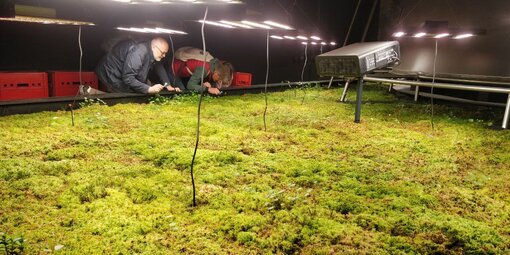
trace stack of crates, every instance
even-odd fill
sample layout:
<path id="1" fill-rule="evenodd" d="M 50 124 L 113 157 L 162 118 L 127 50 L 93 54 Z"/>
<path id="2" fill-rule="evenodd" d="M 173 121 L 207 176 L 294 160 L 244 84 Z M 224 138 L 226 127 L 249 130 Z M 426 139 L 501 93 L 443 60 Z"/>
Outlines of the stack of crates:
<path id="1" fill-rule="evenodd" d="M 0 101 L 16 100 L 25 99 L 45 98 L 49 97 L 48 81 L 48 77 L 47 73 L 43 72 L 29 72 L 23 73 L 19 72 L 17 73 L 0 73 Z"/>
<path id="2" fill-rule="evenodd" d="M 56 71 L 48 72 L 0 72 L 0 101 L 6 101 L 28 99 L 48 98 L 50 96 L 54 97 L 61 96 L 77 96 L 80 85 L 89 86 L 95 89 L 98 89 L 98 79 L 94 72 L 82 72 L 80 77 L 80 72 Z"/>
<path id="3" fill-rule="evenodd" d="M 235 72 L 234 75 L 232 83 L 232 87 L 251 87 L 252 75 L 251 73 Z"/>
<path id="4" fill-rule="evenodd" d="M 77 95 L 79 89 L 80 81 L 80 72 L 74 72 L 54 71 L 49 73 L 50 83 L 50 96 L 54 97 L 59 96 L 73 96 Z M 98 89 L 98 78 L 94 72 L 81 72 L 81 83 L 85 86 L 89 86 L 95 89 Z"/>

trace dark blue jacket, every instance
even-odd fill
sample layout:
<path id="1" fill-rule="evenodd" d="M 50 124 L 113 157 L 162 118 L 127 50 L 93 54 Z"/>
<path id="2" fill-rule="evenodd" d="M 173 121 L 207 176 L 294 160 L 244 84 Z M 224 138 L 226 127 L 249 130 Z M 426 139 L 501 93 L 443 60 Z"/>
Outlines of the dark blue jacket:
<path id="1" fill-rule="evenodd" d="M 150 41 L 138 43 L 132 40 L 126 40 L 120 42 L 114 46 L 112 50 L 104 57 L 96 68 L 96 73 L 101 82 L 105 85 L 110 92 L 125 92 L 148 93 L 149 86 L 146 82 L 149 71 L 154 68 L 161 82 L 169 82 L 166 72 L 161 63 L 155 61 L 152 51 Z"/>

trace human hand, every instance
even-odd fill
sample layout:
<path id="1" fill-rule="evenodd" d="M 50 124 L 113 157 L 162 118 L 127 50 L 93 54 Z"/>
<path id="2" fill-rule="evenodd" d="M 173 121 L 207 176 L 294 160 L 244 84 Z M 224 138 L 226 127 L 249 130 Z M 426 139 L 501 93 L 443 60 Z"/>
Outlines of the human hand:
<path id="1" fill-rule="evenodd" d="M 215 95 L 219 95 L 221 93 L 219 89 L 218 88 L 214 88 L 210 87 L 212 88 L 208 88 L 208 92 L 211 94 Z"/>
<path id="2" fill-rule="evenodd" d="M 178 87 L 173 87 L 170 86 L 166 87 L 168 90 L 169 91 L 181 92 L 181 89 Z"/>
<path id="3" fill-rule="evenodd" d="M 210 83 L 208 82 L 203 83 L 204 86 L 208 88 L 211 88 L 212 87 Z"/>
<path id="4" fill-rule="evenodd" d="M 151 86 L 148 91 L 149 94 L 154 94 L 158 93 L 163 89 L 163 85 L 159 84 L 154 84 L 156 85 Z"/>
<path id="5" fill-rule="evenodd" d="M 180 88 L 176 87 L 173 87 L 169 85 L 166 87 L 168 91 L 173 92 L 181 92 Z"/>

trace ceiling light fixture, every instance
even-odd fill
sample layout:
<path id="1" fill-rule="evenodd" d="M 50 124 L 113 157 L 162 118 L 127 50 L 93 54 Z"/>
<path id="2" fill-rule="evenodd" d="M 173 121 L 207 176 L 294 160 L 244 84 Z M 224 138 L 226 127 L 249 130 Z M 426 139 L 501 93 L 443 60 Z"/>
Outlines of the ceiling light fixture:
<path id="1" fill-rule="evenodd" d="M 292 30 L 294 29 L 289 26 L 275 22 L 271 21 L 264 21 L 264 25 L 265 24 L 275 27 L 287 30 Z"/>
<path id="2" fill-rule="evenodd" d="M 168 29 L 162 28 L 156 27 L 158 28 L 144 28 L 128 27 L 130 28 L 122 27 L 117 27 L 118 30 L 134 32 L 145 33 L 152 33 L 159 34 L 163 33 L 170 34 L 188 34 L 182 31 Z"/>
<path id="3" fill-rule="evenodd" d="M 182 31 L 169 29 L 156 27 L 156 30 L 160 31 L 161 33 L 174 34 L 187 34 L 187 33 Z"/>
<path id="4" fill-rule="evenodd" d="M 405 35 L 406 35 L 406 33 L 401 31 L 399 32 L 397 32 L 392 35 L 395 37 L 401 37 Z"/>
<path id="5" fill-rule="evenodd" d="M 314 40 L 316 40 L 320 41 L 322 39 L 316 36 L 311 36 L 310 38 Z"/>
<path id="6" fill-rule="evenodd" d="M 226 28 L 234 28 L 233 26 L 217 22 L 213 21 L 208 21 L 200 20 L 197 22 L 204 23 L 210 25 L 218 26 Z"/>
<path id="7" fill-rule="evenodd" d="M 284 38 L 291 40 L 296 40 L 296 37 L 290 36 L 284 36 Z"/>
<path id="8" fill-rule="evenodd" d="M 238 27 L 248 29 L 253 29 L 253 27 L 243 24 L 242 24 L 238 22 L 228 21 L 224 20 L 220 20 L 219 22 L 225 24 Z"/>
<path id="9" fill-rule="evenodd" d="M 271 35 L 270 37 L 276 39 L 283 40 L 284 38 L 280 36 L 275 35 Z"/>
<path id="10" fill-rule="evenodd" d="M 267 25 L 262 24 L 250 21 L 244 20 L 242 21 L 240 21 L 244 24 L 245 24 L 255 27 L 265 29 L 271 29 L 273 28 Z"/>
<path id="11" fill-rule="evenodd" d="M 467 34 L 460 34 L 454 37 L 454 39 L 461 39 L 468 38 L 474 36 L 474 35 L 470 33 L 465 33 Z"/>
<path id="12" fill-rule="evenodd" d="M 427 34 L 424 32 L 418 32 L 420 33 L 416 33 L 414 36 L 414 37 L 419 38 L 423 37 Z"/>
<path id="13" fill-rule="evenodd" d="M 69 25 L 76 25 L 80 26 L 83 25 L 87 25 L 91 26 L 95 25 L 94 23 L 81 21 L 71 20 L 69 20 L 50 18 L 30 17 L 28 16 L 16 16 L 13 18 L 8 18 L 0 17 L 0 20 L 4 21 L 23 22 L 35 23 L 48 24 Z"/>
<path id="14" fill-rule="evenodd" d="M 442 38 L 450 36 L 450 34 L 448 33 L 439 33 L 441 34 L 437 34 L 437 35 L 433 37 L 436 38 Z"/>
<path id="15" fill-rule="evenodd" d="M 304 36 L 300 36 L 302 35 L 298 36 L 295 38 L 302 40 L 308 40 L 308 38 Z"/>

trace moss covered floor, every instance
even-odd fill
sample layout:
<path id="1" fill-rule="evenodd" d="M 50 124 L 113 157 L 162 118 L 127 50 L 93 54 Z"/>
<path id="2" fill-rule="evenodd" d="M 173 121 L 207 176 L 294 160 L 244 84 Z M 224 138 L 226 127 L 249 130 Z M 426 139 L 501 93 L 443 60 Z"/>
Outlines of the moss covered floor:
<path id="1" fill-rule="evenodd" d="M 69 113 L 64 111 L 0 117 L 0 231 L 6 241 L 23 236 L 25 254 L 509 254 L 510 247 L 510 131 L 492 129 L 500 125 L 502 112 L 492 109 L 434 105 L 434 129 L 431 128 L 429 103 L 419 103 L 387 93 L 385 88 L 370 84 L 365 90 L 361 124 L 353 124 L 354 92 L 347 103 L 339 103 L 340 89 L 307 89 L 304 102 L 302 90 L 270 93 L 266 132 L 263 127 L 264 94 L 213 98 L 205 98 L 203 103 L 201 137 L 195 168 L 198 207 L 191 208 L 192 194 L 189 169 L 195 141 L 197 96 L 180 97 L 173 100 L 159 99 L 148 105 L 124 104 L 111 107 L 95 104 L 76 110 L 76 125 L 72 127 Z"/>

